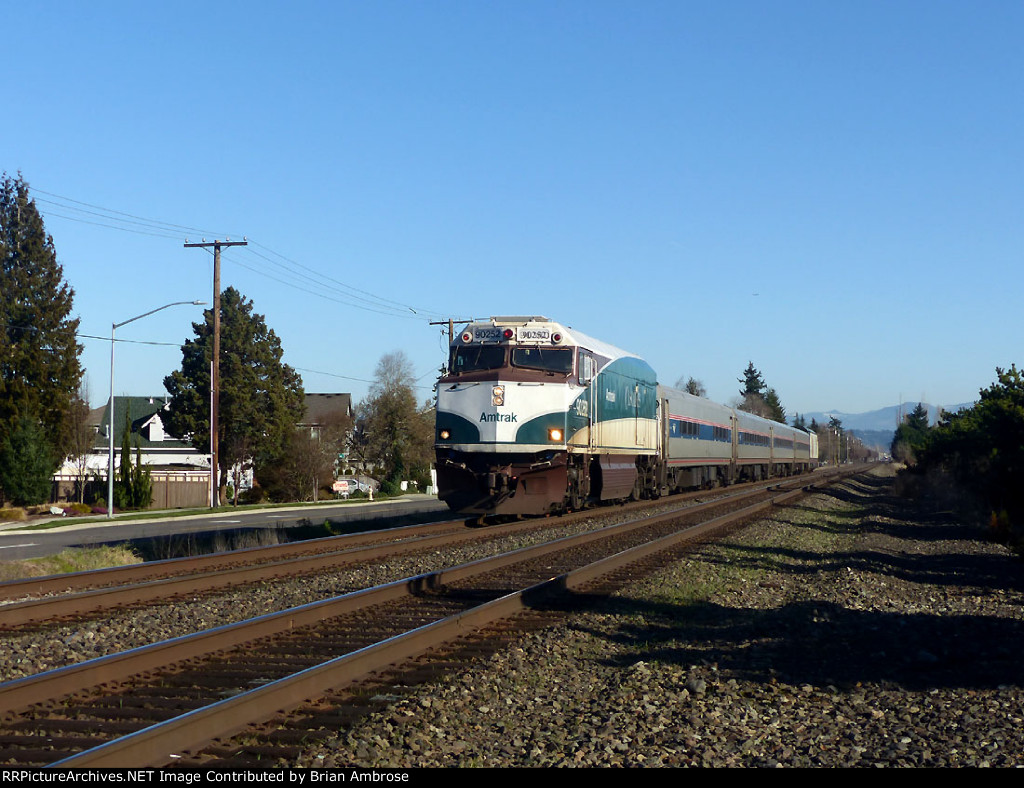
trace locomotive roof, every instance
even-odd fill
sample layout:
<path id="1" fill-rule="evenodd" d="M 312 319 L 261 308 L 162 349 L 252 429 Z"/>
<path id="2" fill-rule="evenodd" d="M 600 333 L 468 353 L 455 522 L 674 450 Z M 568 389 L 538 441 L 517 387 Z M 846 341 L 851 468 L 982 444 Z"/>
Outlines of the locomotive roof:
<path id="1" fill-rule="evenodd" d="M 467 328 L 478 325 L 521 325 L 544 325 L 563 333 L 565 340 L 561 345 L 579 345 L 609 359 L 628 358 L 641 358 L 636 354 L 622 349 L 542 316 L 492 316 L 489 321 L 476 320 L 471 323 Z"/>

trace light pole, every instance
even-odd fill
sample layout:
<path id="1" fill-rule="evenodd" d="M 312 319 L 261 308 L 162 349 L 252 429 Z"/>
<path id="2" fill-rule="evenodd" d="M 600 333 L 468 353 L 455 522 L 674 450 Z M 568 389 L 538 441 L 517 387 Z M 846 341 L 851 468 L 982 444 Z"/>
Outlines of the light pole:
<path id="1" fill-rule="evenodd" d="M 112 323 L 111 336 L 110 389 L 108 429 L 109 439 L 107 519 L 112 519 L 113 504 L 114 454 L 114 437 L 115 423 L 114 414 L 115 410 L 114 401 L 114 367 L 115 329 L 170 307 L 178 305 L 204 305 L 206 302 L 197 301 L 182 301 L 169 303 L 119 323 Z"/>

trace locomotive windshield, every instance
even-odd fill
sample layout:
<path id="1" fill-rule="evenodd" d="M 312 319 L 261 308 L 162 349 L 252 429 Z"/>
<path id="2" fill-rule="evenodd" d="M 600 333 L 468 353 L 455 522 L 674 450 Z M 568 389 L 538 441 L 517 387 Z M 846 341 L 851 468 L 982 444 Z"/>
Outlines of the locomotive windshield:
<path id="1" fill-rule="evenodd" d="M 566 348 L 514 347 L 512 351 L 512 364 L 517 367 L 540 370 L 548 372 L 566 374 L 571 373 L 573 366 L 573 348 Z"/>
<path id="2" fill-rule="evenodd" d="M 489 345 L 469 345 L 452 348 L 450 363 L 451 374 L 458 374 L 477 371 L 483 371 L 501 368 L 505 366 L 505 348 L 501 346 Z"/>

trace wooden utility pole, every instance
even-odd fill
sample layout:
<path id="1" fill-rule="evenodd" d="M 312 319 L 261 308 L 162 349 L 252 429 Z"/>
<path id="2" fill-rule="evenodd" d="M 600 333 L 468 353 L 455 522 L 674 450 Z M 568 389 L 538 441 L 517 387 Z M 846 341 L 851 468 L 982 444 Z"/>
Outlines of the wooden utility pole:
<path id="1" fill-rule="evenodd" d="M 247 240 L 231 242 L 230 240 L 199 243 L 184 243 L 185 248 L 214 248 L 213 314 L 213 354 L 211 370 L 211 412 L 210 417 L 212 490 L 211 491 L 211 507 L 214 508 L 219 505 L 220 498 L 219 491 L 220 482 L 219 475 L 219 385 L 220 327 L 221 320 L 220 299 L 220 264 L 222 247 L 239 246 L 247 246 Z"/>
<path id="2" fill-rule="evenodd" d="M 450 318 L 446 321 L 434 321 L 429 323 L 429 325 L 447 325 L 448 329 L 449 343 L 451 344 L 454 340 L 454 326 L 456 322 L 460 324 L 473 322 L 473 318 L 467 319 L 452 319 Z"/>

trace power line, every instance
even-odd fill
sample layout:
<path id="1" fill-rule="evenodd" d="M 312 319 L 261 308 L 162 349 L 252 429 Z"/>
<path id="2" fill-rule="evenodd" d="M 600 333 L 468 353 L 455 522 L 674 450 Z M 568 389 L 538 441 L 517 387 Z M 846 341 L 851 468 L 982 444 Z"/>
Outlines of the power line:
<path id="1" fill-rule="evenodd" d="M 382 297 L 353 286 L 348 283 L 318 272 L 306 266 L 255 241 L 251 242 L 256 246 L 302 269 L 321 277 L 327 281 L 332 282 L 344 289 L 353 293 L 355 297 L 363 296 L 384 305 L 390 305 L 391 309 L 410 310 L 415 314 L 427 316 L 434 316 L 440 313 L 435 313 L 428 309 L 422 308 L 415 308 L 406 304 Z M 253 251 L 248 250 L 252 253 L 271 263 L 276 264 L 268 258 Z"/>
<path id="2" fill-rule="evenodd" d="M 438 319 L 443 312 L 402 303 L 354 286 L 298 261 L 257 242 L 250 242 L 278 260 L 248 248 L 244 251 L 304 282 L 307 287 L 272 276 L 263 269 L 245 265 L 236 259 L 230 261 L 250 271 L 297 290 L 347 306 L 384 315 L 406 319 Z M 48 215 L 81 223 L 131 233 L 178 240 L 179 236 L 173 233 L 177 230 L 215 237 L 228 237 L 232 235 L 146 217 L 93 204 L 33 187 L 32 191 L 55 199 L 36 198 L 40 202 L 68 211 L 108 220 L 104 222 L 58 212 L 48 212 Z M 326 288 L 338 297 L 327 296 L 321 291 Z"/>
<path id="3" fill-rule="evenodd" d="M 244 268 L 259 275 L 285 285 L 300 292 L 343 305 L 387 316 L 408 319 L 423 319 L 418 315 L 384 310 L 338 298 L 317 290 L 310 289 L 289 281 L 273 276 L 265 271 L 248 265 L 233 258 L 230 263 Z"/>
<path id="4" fill-rule="evenodd" d="M 181 343 L 138 340 L 118 339 L 114 340 L 119 343 L 125 343 L 158 346 L 164 346 L 181 347 Z M 38 332 L 43 329 L 31 326 L 24 326 L 8 323 L 0 323 L 1 327 L 16 329 L 22 331 L 27 331 Z M 75 332 L 73 336 L 77 339 L 89 339 L 98 340 L 109 343 L 111 341 L 109 337 L 93 335 Z"/>
<path id="5" fill-rule="evenodd" d="M 364 379 L 327 372 L 320 370 L 298 367 L 291 367 L 297 371 L 304 372 L 363 383 L 373 384 L 378 381 L 372 380 Z M 432 390 L 433 386 L 427 386 L 414 384 L 410 384 L 411 388 Z M 419 380 L 429 372 L 414 380 Z"/>
<path id="6" fill-rule="evenodd" d="M 138 221 L 132 223 L 144 223 L 164 229 L 171 229 L 215 235 L 221 234 L 209 230 L 166 222 L 161 220 L 150 219 L 132 214 L 80 201 L 40 189 L 31 186 L 31 191 L 46 195 L 61 200 L 101 211 L 105 214 L 114 214 L 113 220 L 117 215 Z M 71 206 L 60 206 L 78 210 Z M 45 200 L 39 201 L 57 204 Z"/>
<path id="7" fill-rule="evenodd" d="M 167 346 L 180 348 L 182 343 L 170 342 L 147 341 L 141 340 L 115 339 L 115 343 L 123 343 L 147 345 L 158 346 Z M 104 337 L 84 334 L 76 334 L 78 338 L 101 340 L 108 343 L 112 340 L 108 337 Z"/>
<path id="8" fill-rule="evenodd" d="M 104 227 L 132 233 L 157 237 L 173 239 L 178 237 L 162 233 L 149 232 L 97 222 L 52 212 L 48 212 L 46 216 L 68 219 L 68 220 L 90 225 Z"/>

